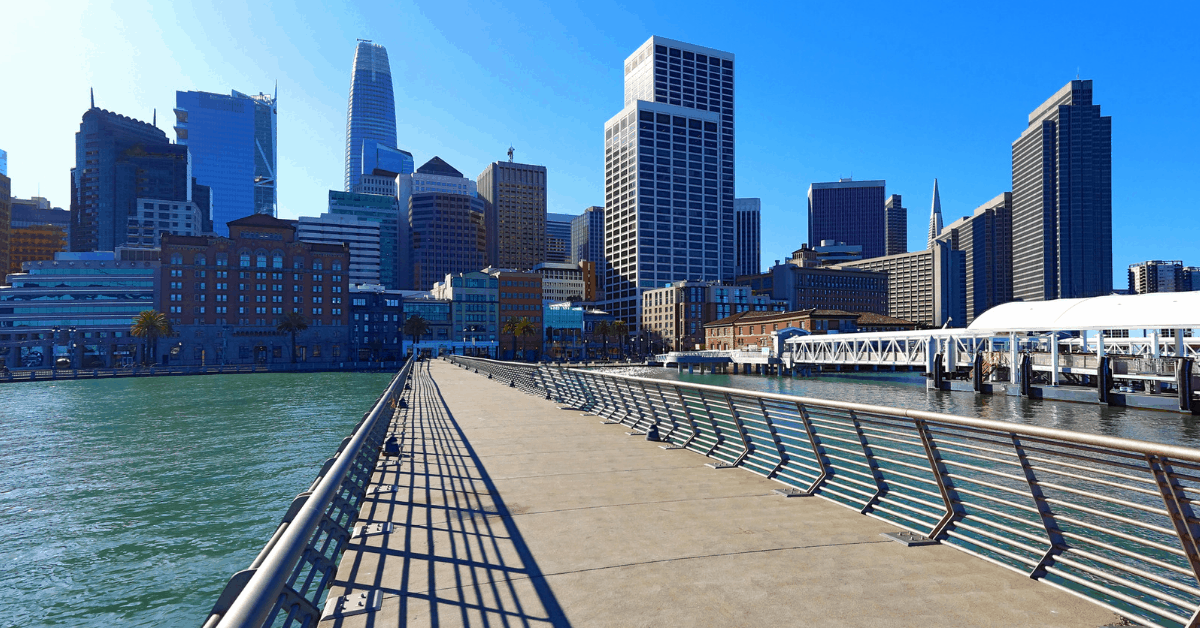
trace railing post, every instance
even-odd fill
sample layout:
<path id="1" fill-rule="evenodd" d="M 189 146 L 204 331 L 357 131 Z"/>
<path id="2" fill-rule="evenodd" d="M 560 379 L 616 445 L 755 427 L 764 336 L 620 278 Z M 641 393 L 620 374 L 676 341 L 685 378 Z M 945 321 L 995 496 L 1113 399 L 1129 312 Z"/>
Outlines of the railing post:
<path id="1" fill-rule="evenodd" d="M 1191 505 L 1193 499 L 1184 493 L 1173 475 L 1173 470 L 1166 458 L 1155 455 L 1146 455 L 1147 462 L 1163 500 L 1170 519 L 1176 531 L 1177 538 L 1184 552 L 1198 584 L 1200 584 L 1200 527 L 1195 523 L 1196 515 Z M 1200 617 L 1200 610 L 1197 610 L 1188 626 L 1196 626 Z"/>
<path id="2" fill-rule="evenodd" d="M 781 439 L 770 418 L 763 399 L 764 398 L 758 397 L 758 401 L 765 425 L 771 436 L 779 457 L 779 461 L 773 469 L 766 476 L 768 479 L 773 478 L 786 462 L 787 458 L 786 450 Z"/>
<path id="3" fill-rule="evenodd" d="M 1044 577 L 1046 573 L 1046 568 L 1053 564 L 1055 556 L 1062 552 L 1066 547 L 1066 543 L 1056 522 L 1052 511 L 1043 494 L 1033 469 L 1027 458 L 1018 435 L 1012 434 L 1011 439 L 1037 510 L 1050 546 L 1038 563 L 1028 575 L 1031 579 L 1038 579 Z"/>
<path id="4" fill-rule="evenodd" d="M 694 441 L 698 434 L 697 424 L 691 415 L 690 409 L 685 398 L 682 393 L 681 386 L 674 385 L 675 392 L 680 402 L 681 408 L 688 423 L 691 433 L 688 439 L 678 448 L 685 449 Z"/>
<path id="5" fill-rule="evenodd" d="M 859 512 L 865 514 L 887 491 L 886 483 L 884 483 L 877 465 L 859 421 L 855 412 L 849 411 L 850 418 L 854 427 L 864 454 L 864 458 L 877 488 L 876 492 L 866 503 Z"/>
<path id="6" fill-rule="evenodd" d="M 804 490 L 805 494 L 812 495 L 829 476 L 828 467 L 820 450 L 818 440 L 804 404 L 797 402 L 796 405 L 802 425 L 809 440 L 814 456 L 814 461 L 820 470 L 820 474 L 807 489 Z"/>
<path id="7" fill-rule="evenodd" d="M 731 395 L 725 392 L 724 396 L 726 404 L 743 445 L 743 451 L 734 462 L 726 466 L 733 467 L 739 466 L 742 462 L 749 454 L 751 447 L 749 439 L 744 426 L 733 404 Z"/>
<path id="8" fill-rule="evenodd" d="M 951 494 L 952 488 L 946 477 L 948 473 L 941 459 L 926 422 L 917 418 L 914 422 L 921 439 L 929 464 L 946 509 L 945 514 L 926 536 L 933 540 L 937 540 L 954 518 L 956 514 L 954 503 L 958 496 Z"/>

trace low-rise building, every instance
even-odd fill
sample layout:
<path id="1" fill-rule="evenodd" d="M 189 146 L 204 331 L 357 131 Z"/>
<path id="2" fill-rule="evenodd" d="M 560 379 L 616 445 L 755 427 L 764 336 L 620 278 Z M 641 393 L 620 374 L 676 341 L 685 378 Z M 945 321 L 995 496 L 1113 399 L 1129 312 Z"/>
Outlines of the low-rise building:
<path id="1" fill-rule="evenodd" d="M 159 275 L 158 252 L 119 250 L 115 252 L 55 253 L 53 260 L 24 262 L 23 272 L 7 275 L 9 286 L 0 288 L 0 366 L 11 368 L 49 368 L 64 360 L 63 365 L 72 368 L 110 368 L 141 362 L 143 343 L 130 335 L 131 322 L 142 311 L 154 309 Z M 159 341 L 160 350 L 166 348 L 169 338 Z"/>
<path id="2" fill-rule="evenodd" d="M 901 331 L 913 331 L 921 328 L 922 326 L 915 322 L 870 312 L 860 313 L 856 323 L 857 331 L 865 333 L 872 332 Z"/>
<path id="3" fill-rule="evenodd" d="M 518 346 L 524 346 L 527 354 L 531 346 L 540 347 L 544 332 L 543 310 L 544 304 L 543 275 L 537 272 L 494 268 L 490 267 L 483 270 L 498 281 L 499 326 L 500 340 L 500 355 L 512 360 L 514 351 L 521 351 Z M 504 331 L 504 326 L 509 320 L 526 318 L 533 324 L 535 333 L 531 336 L 516 338 Z M 527 359 L 535 356 L 526 355 Z"/>
<path id="4" fill-rule="evenodd" d="M 888 277 L 887 272 L 822 266 L 818 265 L 808 266 L 803 265 L 803 257 L 794 257 L 781 265 L 778 261 L 766 274 L 738 277 L 738 283 L 750 286 L 754 294 L 767 296 L 787 303 L 786 310 L 795 311 L 814 309 L 871 312 L 886 314 L 888 310 Z"/>
<path id="5" fill-rule="evenodd" d="M 296 238 L 296 228 L 289 222 L 259 213 L 227 223 L 230 237 L 162 235 L 161 289 L 158 294 L 158 309 L 167 315 L 178 336 L 171 363 L 190 365 L 261 364 L 291 362 L 341 363 L 355 360 L 349 349 L 348 325 L 349 250 L 346 245 L 303 242 Z M 296 335 L 294 347 L 290 335 L 275 328 L 287 313 L 299 313 L 309 327 Z"/>
<path id="6" fill-rule="evenodd" d="M 450 340 L 463 342 L 482 354 L 495 355 L 494 350 L 497 345 L 499 330 L 499 279 L 481 271 L 447 274 L 444 281 L 435 283 L 431 292 L 433 298 L 452 302 Z"/>
<path id="7" fill-rule="evenodd" d="M 645 291 L 642 298 L 642 328 L 652 351 L 693 349 L 704 342 L 704 324 L 733 314 L 750 311 L 787 311 L 786 303 L 764 295 L 754 295 L 748 286 L 731 285 L 715 281 L 677 281 L 664 287 Z"/>
<path id="8" fill-rule="evenodd" d="M 542 292 L 544 300 L 554 302 L 570 301 L 575 302 L 586 300 L 587 284 L 584 268 L 580 264 L 547 262 L 535 265 L 532 271 L 542 276 Z"/>
<path id="9" fill-rule="evenodd" d="M 703 348 L 715 350 L 757 350 L 774 346 L 772 333 L 794 328 L 816 335 L 839 333 L 853 333 L 857 330 L 856 323 L 860 314 L 837 310 L 813 310 L 778 312 L 744 312 L 720 319 L 704 325 L 705 343 Z"/>
<path id="10" fill-rule="evenodd" d="M 401 359 L 415 351 L 431 356 L 462 352 L 463 343 L 451 341 L 452 320 L 451 316 L 452 302 L 433 298 L 430 292 L 386 289 L 381 285 L 362 285 L 349 288 L 351 313 L 350 336 L 352 354 L 360 361 L 393 361 Z M 427 331 L 415 340 L 404 329 L 406 320 L 417 314 L 427 322 Z"/>

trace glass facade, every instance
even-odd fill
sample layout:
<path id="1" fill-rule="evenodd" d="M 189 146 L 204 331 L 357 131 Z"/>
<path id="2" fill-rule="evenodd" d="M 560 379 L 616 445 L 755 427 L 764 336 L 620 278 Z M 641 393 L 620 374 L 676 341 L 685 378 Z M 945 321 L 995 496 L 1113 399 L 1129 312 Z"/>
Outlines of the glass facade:
<path id="1" fill-rule="evenodd" d="M 406 268 L 401 256 L 401 247 L 408 248 L 407 242 L 408 226 L 406 217 L 402 220 L 398 203 L 394 197 L 370 194 L 359 194 L 329 190 L 328 208 L 329 214 L 352 216 L 362 220 L 379 224 L 379 283 L 390 289 L 406 288 L 402 279 L 406 272 L 411 277 L 411 270 Z"/>
<path id="2" fill-rule="evenodd" d="M 757 198 L 740 198 L 735 200 L 736 224 L 736 267 L 735 272 L 736 276 L 752 275 L 760 273 L 761 241 L 761 200 Z"/>
<path id="3" fill-rule="evenodd" d="M 348 105 L 345 181 L 345 191 L 354 191 L 363 172 L 362 158 L 364 143 L 374 141 L 386 147 L 394 147 L 397 143 L 394 97 L 390 67 L 386 50 L 383 46 L 360 40 L 355 51 Z"/>
<path id="4" fill-rule="evenodd" d="M 572 235 L 572 222 L 575 216 L 568 214 L 546 213 L 546 262 L 566 262 L 570 260 L 570 254 Z"/>
<path id="5" fill-rule="evenodd" d="M 814 247 L 827 240 L 862 246 L 862 258 L 882 257 L 886 252 L 885 180 L 855 181 L 844 179 L 837 182 L 811 184 L 808 193 L 808 243 Z"/>
<path id="6" fill-rule="evenodd" d="M 233 90 L 230 95 L 178 91 L 176 95 L 176 127 L 177 143 L 188 147 L 192 161 L 192 174 L 200 184 L 210 186 L 213 230 L 220 235 L 228 235 L 227 222 L 253 214 L 275 215 L 276 207 L 277 106 L 274 97 L 267 95 L 249 96 Z"/>

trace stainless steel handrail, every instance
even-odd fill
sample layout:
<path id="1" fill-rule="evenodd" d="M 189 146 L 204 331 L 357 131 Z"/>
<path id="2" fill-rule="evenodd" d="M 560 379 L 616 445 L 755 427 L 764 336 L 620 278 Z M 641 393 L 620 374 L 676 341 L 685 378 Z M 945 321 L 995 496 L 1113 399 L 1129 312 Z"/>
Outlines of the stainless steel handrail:
<path id="1" fill-rule="evenodd" d="M 794 396 L 543 365 L 528 365 L 454 356 L 450 361 L 530 392 L 644 432 L 654 425 L 665 443 L 713 458 L 719 467 L 736 466 L 933 539 L 1091 601 L 1129 618 L 1161 626 L 1200 626 L 1200 518 L 1194 505 L 1200 502 L 1200 449 L 916 410 Z"/>
<path id="2" fill-rule="evenodd" d="M 204 627 L 257 627 L 275 624 L 282 614 L 285 625 L 315 626 L 319 620 L 321 599 L 336 570 L 337 561 L 350 535 L 350 529 L 368 484 L 393 410 L 411 371 L 413 361 L 409 359 L 394 377 L 368 413 L 357 424 L 349 437 L 343 440 L 335 456 L 326 461 L 309 489 L 296 498 L 270 540 L 248 568 L 232 577 L 204 623 Z"/>

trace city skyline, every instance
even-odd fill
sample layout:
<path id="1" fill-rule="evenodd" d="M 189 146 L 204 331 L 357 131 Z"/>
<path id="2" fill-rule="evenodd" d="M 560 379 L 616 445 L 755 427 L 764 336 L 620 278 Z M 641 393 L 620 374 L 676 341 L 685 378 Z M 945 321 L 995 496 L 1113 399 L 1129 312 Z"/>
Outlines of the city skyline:
<path id="1" fill-rule="evenodd" d="M 1098 16 L 1082 16 L 1095 38 L 1056 42 L 1039 51 L 979 52 L 960 62 L 941 59 L 944 44 L 934 47 L 912 36 L 902 64 L 876 44 L 850 54 L 855 43 L 890 24 L 909 35 L 946 28 L 952 43 L 964 37 L 953 27 L 968 24 L 971 16 L 944 17 L 924 25 L 921 17 L 881 5 L 861 31 L 840 42 L 829 39 L 771 42 L 779 27 L 755 20 L 752 13 L 735 12 L 721 28 L 690 17 L 670 21 L 667 8 L 652 6 L 620 24 L 576 8 L 556 8 L 537 18 L 564 31 L 603 24 L 602 37 L 577 40 L 551 35 L 539 43 L 488 38 L 473 42 L 485 23 L 510 24 L 524 11 L 474 6 L 462 16 L 449 8 L 364 4 L 313 10 L 296 29 L 287 29 L 294 17 L 277 16 L 253 42 L 222 49 L 223 42 L 240 38 L 241 22 L 261 24 L 264 7 L 234 8 L 225 22 L 187 7 L 151 4 L 145 15 L 89 7 L 75 24 L 64 25 L 68 41 L 77 27 L 81 44 L 67 44 L 65 52 L 81 45 L 101 51 L 65 73 L 36 108 L 12 101 L 0 105 L 4 118 L 23 117 L 34 123 L 0 129 L 0 146 L 8 150 L 14 197 L 42 196 L 65 208 L 72 128 L 85 108 L 87 86 L 95 85 L 99 107 L 145 120 L 169 110 L 176 90 L 224 92 L 238 86 L 280 83 L 280 97 L 291 103 L 280 121 L 280 217 L 321 214 L 326 191 L 342 188 L 345 102 L 347 52 L 357 38 L 372 39 L 390 50 L 401 136 L 420 163 L 437 154 L 471 173 L 500 158 L 509 144 L 516 146 L 518 161 L 543 164 L 555 177 L 548 194 L 548 211 L 575 214 L 603 199 L 594 128 L 609 116 L 620 73 L 610 66 L 651 34 L 701 43 L 737 53 L 747 71 L 739 81 L 738 195 L 763 198 L 763 260 L 781 257 L 805 240 L 803 207 L 787 189 L 798 178 L 801 185 L 853 175 L 857 179 L 887 179 L 887 194 L 904 194 L 909 207 L 927 207 L 929 179 L 938 177 L 947 224 L 1009 186 L 1012 133 L 1030 107 L 1077 74 L 1095 81 L 1098 100 L 1119 123 L 1113 138 L 1114 277 L 1119 280 L 1128 264 L 1154 257 L 1190 259 L 1200 228 L 1184 220 L 1189 190 L 1183 185 L 1141 186 L 1139 180 L 1186 181 L 1197 160 L 1186 149 L 1200 133 L 1186 118 L 1169 135 L 1152 132 L 1162 121 L 1156 109 L 1138 98 L 1151 85 L 1168 100 L 1194 100 L 1195 81 L 1165 80 L 1165 71 L 1147 60 L 1178 53 L 1188 38 L 1162 37 L 1117 54 L 1102 45 L 1111 27 Z M 796 91 L 773 92 L 766 88 L 787 77 L 824 82 L 820 96 L 795 104 Z M 414 34 L 398 37 L 369 19 L 379 11 L 412 17 Z M 1150 211 L 1181 226 L 1161 234 L 1133 228 Z M 926 230 L 924 211 L 911 211 L 908 226 L 910 251 L 919 248 Z M 123 24 L 125 31 L 155 35 L 135 42 L 116 29 L 82 28 L 82 23 Z M 19 7 L 15 23 L 40 20 L 38 7 Z M 762 36 L 736 36 L 728 25 L 754 26 Z M 564 51 L 549 61 L 533 53 L 555 44 Z M 29 64 L 35 72 L 48 73 L 52 55 Z M 870 86 L 851 78 L 848 67 L 864 68 Z M 1050 26 L 1035 25 L 1019 35 L 1033 39 Z M 825 9 L 804 9 L 805 19 L 821 19 Z M 317 42 L 310 25 L 328 26 Z M 935 61 L 928 70 L 914 70 L 923 61 Z M 864 97 L 887 88 L 887 98 Z M 28 68 L 13 68 L 18 83 Z M 978 92 L 986 89 L 990 97 L 977 104 Z M 523 109 L 538 101 L 536 117 Z M 16 46 L 28 35 L 16 28 Z M 438 27 L 457 22 L 462 30 Z M 204 27 L 191 32 L 179 24 Z"/>

